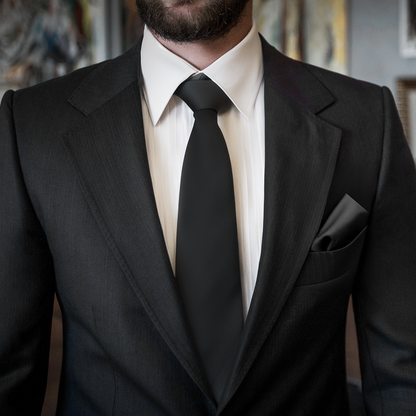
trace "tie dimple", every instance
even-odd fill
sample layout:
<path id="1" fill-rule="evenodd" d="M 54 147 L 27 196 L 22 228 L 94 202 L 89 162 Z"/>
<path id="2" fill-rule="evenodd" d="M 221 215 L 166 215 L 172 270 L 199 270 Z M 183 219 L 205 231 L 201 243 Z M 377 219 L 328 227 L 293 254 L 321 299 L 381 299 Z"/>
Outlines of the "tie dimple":
<path id="1" fill-rule="evenodd" d="M 217 112 L 221 110 L 225 110 L 231 103 L 228 97 L 219 86 L 207 77 L 205 76 L 198 79 L 189 79 L 180 85 L 174 93 L 183 100 L 191 109 L 194 112 L 205 109 L 211 109 Z"/>

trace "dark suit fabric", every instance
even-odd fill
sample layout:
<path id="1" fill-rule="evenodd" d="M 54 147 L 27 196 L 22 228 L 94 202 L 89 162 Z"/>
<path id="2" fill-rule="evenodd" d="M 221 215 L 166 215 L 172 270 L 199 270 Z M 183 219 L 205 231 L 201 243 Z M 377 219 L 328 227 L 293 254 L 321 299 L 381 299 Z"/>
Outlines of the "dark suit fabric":
<path id="1" fill-rule="evenodd" d="M 53 295 L 56 290 L 63 316 L 64 356 L 57 414 L 62 416 L 147 415 L 345 416 L 349 414 L 345 370 L 345 323 L 349 295 L 353 293 L 367 415 L 399 416 L 416 415 L 416 177 L 413 161 L 389 90 L 288 59 L 263 42 L 265 73 L 265 198 L 263 243 L 257 282 L 240 348 L 221 402 L 215 406 L 196 351 L 167 254 L 155 204 L 146 153 L 140 99 L 140 43 L 123 56 L 40 85 L 4 95 L 0 118 L 0 413 L 6 415 L 39 415 L 45 388 Z M 346 193 L 369 213 L 366 226 L 343 247 L 328 252 L 309 250 L 323 223 Z"/>

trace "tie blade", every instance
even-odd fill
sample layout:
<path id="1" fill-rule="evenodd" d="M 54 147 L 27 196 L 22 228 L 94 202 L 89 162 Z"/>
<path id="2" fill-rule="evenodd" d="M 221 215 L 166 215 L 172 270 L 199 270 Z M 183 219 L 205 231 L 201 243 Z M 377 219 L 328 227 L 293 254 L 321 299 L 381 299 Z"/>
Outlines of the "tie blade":
<path id="1" fill-rule="evenodd" d="M 232 169 L 226 143 L 217 122 L 218 103 L 228 99 L 224 92 L 211 81 L 198 80 L 185 82 L 178 89 L 177 94 L 194 110 L 195 122 L 186 151 L 183 165 L 179 201 L 177 236 L 176 275 L 187 313 L 199 352 L 215 396 L 219 401 L 233 358 L 233 353 L 243 328 L 243 315 L 237 230 Z"/>

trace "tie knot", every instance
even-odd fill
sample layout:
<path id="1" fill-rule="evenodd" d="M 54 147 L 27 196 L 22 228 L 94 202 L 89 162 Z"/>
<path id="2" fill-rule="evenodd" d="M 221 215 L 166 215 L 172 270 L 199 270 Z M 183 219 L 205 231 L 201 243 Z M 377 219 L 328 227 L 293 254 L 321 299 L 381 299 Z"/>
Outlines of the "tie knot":
<path id="1" fill-rule="evenodd" d="M 174 94 L 179 97 L 191 108 L 194 113 L 199 110 L 207 109 L 211 109 L 217 112 L 220 110 L 225 110 L 226 108 L 231 102 L 229 98 L 219 86 L 205 75 L 198 79 L 189 79 L 180 84 Z"/>

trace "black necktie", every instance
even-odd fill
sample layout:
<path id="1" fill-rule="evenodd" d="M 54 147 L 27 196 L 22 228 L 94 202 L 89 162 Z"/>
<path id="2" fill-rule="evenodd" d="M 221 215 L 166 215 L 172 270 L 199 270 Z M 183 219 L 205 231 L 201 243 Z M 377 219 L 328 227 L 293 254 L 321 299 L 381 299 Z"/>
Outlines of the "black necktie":
<path id="1" fill-rule="evenodd" d="M 243 316 L 235 204 L 231 164 L 226 144 L 222 133 L 217 123 L 217 112 L 232 104 L 225 93 L 209 78 L 202 76 L 199 80 L 191 79 L 181 84 L 175 92 L 194 112 L 195 122 L 187 147 L 183 164 L 180 190 L 177 235 L 176 275 L 197 346 L 215 397 L 218 403 L 221 396 L 243 326 Z"/>

